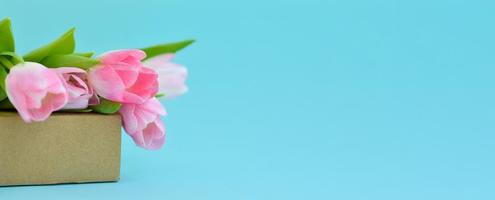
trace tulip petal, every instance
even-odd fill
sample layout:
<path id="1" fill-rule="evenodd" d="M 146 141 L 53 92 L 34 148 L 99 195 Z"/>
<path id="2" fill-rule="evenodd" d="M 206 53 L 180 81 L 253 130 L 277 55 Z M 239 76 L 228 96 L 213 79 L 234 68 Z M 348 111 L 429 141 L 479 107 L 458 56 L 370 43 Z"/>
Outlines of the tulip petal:
<path id="1" fill-rule="evenodd" d="M 163 123 L 160 119 L 158 119 L 153 123 L 149 124 L 143 131 L 143 135 L 144 143 L 145 144 L 144 148 L 151 150 L 155 150 L 159 149 L 164 145 L 165 141 L 165 129 Z"/>
<path id="2" fill-rule="evenodd" d="M 51 69 L 58 73 L 59 76 L 63 82 L 66 89 L 69 97 L 69 101 L 64 107 L 64 109 L 83 109 L 87 108 L 90 103 L 90 100 L 96 98 L 92 87 L 90 87 L 88 83 L 87 72 L 81 69 L 73 67 L 62 67 L 53 69 Z"/>
<path id="3" fill-rule="evenodd" d="M 100 59 L 101 63 L 106 64 L 112 64 L 127 63 L 132 65 L 133 64 L 140 64 L 139 60 L 140 61 L 146 57 L 146 55 L 143 51 L 136 49 L 130 49 L 126 50 L 121 50 L 111 51 L 104 54 L 100 57 Z"/>
<path id="4" fill-rule="evenodd" d="M 144 62 L 143 65 L 148 68 L 154 69 L 158 73 L 159 87 L 159 94 L 165 94 L 165 99 L 172 99 L 185 93 L 189 90 L 185 82 L 187 78 L 188 74 L 187 68 L 181 65 L 176 64 L 171 61 L 174 57 L 174 54 L 164 54 L 149 59 Z"/>
<path id="5" fill-rule="evenodd" d="M 123 95 L 125 88 L 122 82 L 120 77 L 118 75 L 112 68 L 101 65 L 91 69 L 88 74 L 88 81 L 93 87 L 97 94 L 107 99 L 118 102 L 123 102 Z"/>
<path id="6" fill-rule="evenodd" d="M 137 107 L 133 104 L 125 104 L 120 108 L 119 112 L 122 118 L 123 122 L 124 128 L 129 135 L 136 133 L 138 130 L 138 121 L 134 113 L 135 107 Z"/>
<path id="7" fill-rule="evenodd" d="M 148 100 L 146 104 L 142 104 L 141 107 L 143 109 L 148 111 L 157 113 L 157 114 L 165 116 L 167 113 L 164 107 L 161 103 L 157 98 L 153 98 L 149 100 Z"/>
<path id="8" fill-rule="evenodd" d="M 153 97 L 157 94 L 158 90 L 158 76 L 155 71 L 147 68 L 142 68 L 136 81 L 131 87 L 127 88 L 127 92 L 125 96 L 124 97 L 124 101 L 131 102 L 136 102 L 141 103 Z"/>

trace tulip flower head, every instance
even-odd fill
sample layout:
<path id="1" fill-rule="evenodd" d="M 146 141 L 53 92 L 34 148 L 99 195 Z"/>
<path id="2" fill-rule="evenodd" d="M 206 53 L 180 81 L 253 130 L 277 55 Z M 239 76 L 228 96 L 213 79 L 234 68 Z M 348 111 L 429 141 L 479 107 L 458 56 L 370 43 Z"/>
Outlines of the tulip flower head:
<path id="1" fill-rule="evenodd" d="M 6 78 L 6 90 L 8 97 L 13 105 L 19 113 L 22 119 L 26 122 L 44 121 L 49 117 L 51 113 L 64 107 L 68 101 L 68 94 L 63 82 L 55 71 L 51 70 L 40 64 L 32 62 L 24 62 L 14 66 Z"/>
<path id="2" fill-rule="evenodd" d="M 119 111 L 122 117 L 123 121 L 123 125 L 125 130 L 127 134 L 131 136 L 136 144 L 137 145 L 143 148 L 151 150 L 155 150 L 159 149 L 164 145 L 165 141 L 165 127 L 163 123 L 160 118 L 160 115 L 166 115 L 167 113 L 163 106 L 161 104 L 156 98 L 153 98 L 142 104 L 124 104 Z"/>
<path id="3" fill-rule="evenodd" d="M 188 87 L 185 83 L 188 75 L 188 71 L 186 67 L 173 63 L 172 61 L 176 54 L 163 54 L 146 60 L 143 64 L 144 66 L 155 70 L 158 74 L 159 90 L 158 94 L 163 94 L 165 99 L 172 99 L 178 96 L 182 95 L 188 91 Z"/>
<path id="4" fill-rule="evenodd" d="M 90 84 L 91 84 L 98 95 L 105 98 L 116 102 L 125 103 L 143 103 L 157 94 L 158 90 L 158 75 L 154 70 L 142 67 L 141 60 L 147 56 L 142 50 L 119 50 L 106 53 L 100 57 L 101 64 L 91 68 L 88 75 Z"/>

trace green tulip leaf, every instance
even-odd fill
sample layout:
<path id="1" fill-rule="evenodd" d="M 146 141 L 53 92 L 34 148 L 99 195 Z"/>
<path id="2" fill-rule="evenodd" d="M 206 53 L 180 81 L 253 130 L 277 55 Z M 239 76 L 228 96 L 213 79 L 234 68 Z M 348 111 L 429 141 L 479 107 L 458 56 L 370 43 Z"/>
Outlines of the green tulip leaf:
<path id="1" fill-rule="evenodd" d="M 5 93 L 6 89 L 5 80 L 7 76 L 7 73 L 5 69 L 6 68 L 0 67 L 0 101 L 1 101 L 7 98 L 6 91 Z"/>
<path id="2" fill-rule="evenodd" d="M 6 69 L 11 69 L 14 65 L 9 58 L 7 58 L 4 56 L 0 56 L 0 67 Z"/>
<path id="3" fill-rule="evenodd" d="M 1 101 L 7 98 L 7 96 L 6 92 L 2 89 L 0 89 L 0 101 Z"/>
<path id="4" fill-rule="evenodd" d="M 98 105 L 92 106 L 89 108 L 96 112 L 104 114 L 112 114 L 118 112 L 122 104 L 108 100 L 105 99 L 100 97 L 100 104 Z"/>
<path id="5" fill-rule="evenodd" d="M 162 54 L 171 53 L 175 53 L 184 48 L 195 42 L 195 40 L 186 40 L 178 42 L 163 44 L 162 44 L 140 49 L 142 50 L 146 53 L 147 57 L 145 58 L 148 59 Z"/>
<path id="6" fill-rule="evenodd" d="M 24 59 L 19 55 L 14 52 L 0 52 L 0 56 L 2 56 L 9 57 L 9 61 L 10 61 L 15 64 L 19 63 L 24 62 Z"/>
<path id="7" fill-rule="evenodd" d="M 76 55 L 83 56 L 84 57 L 91 58 L 94 54 L 96 52 L 81 52 L 77 53 L 73 53 Z"/>
<path id="8" fill-rule="evenodd" d="M 24 62 L 23 58 L 15 53 L 13 52 L 0 52 L 0 67 L 2 67 L 2 66 L 7 69 L 10 69 L 16 65 L 16 64 Z"/>
<path id="9" fill-rule="evenodd" d="M 11 23 L 10 18 L 6 18 L 0 21 L 0 52 L 6 51 L 13 52 L 15 51 L 15 44 L 14 39 L 11 28 Z"/>
<path id="10" fill-rule="evenodd" d="M 65 33 L 57 39 L 54 41 L 37 49 L 32 51 L 24 56 L 24 60 L 29 61 L 35 62 L 39 62 L 46 58 L 47 57 L 53 55 L 59 55 L 70 54 L 74 52 L 75 46 L 74 32 L 75 30 L 76 29 L 72 28 Z"/>
<path id="11" fill-rule="evenodd" d="M 84 69 L 88 69 L 100 63 L 99 62 L 98 60 L 82 56 L 74 54 L 68 54 L 66 55 L 55 55 L 49 56 L 42 60 L 40 63 L 50 68 L 65 67 L 76 67 Z"/>
<path id="12" fill-rule="evenodd" d="M 0 90 L 0 101 L 6 99 L 7 97 L 7 96 L 5 92 L 6 91 Z"/>

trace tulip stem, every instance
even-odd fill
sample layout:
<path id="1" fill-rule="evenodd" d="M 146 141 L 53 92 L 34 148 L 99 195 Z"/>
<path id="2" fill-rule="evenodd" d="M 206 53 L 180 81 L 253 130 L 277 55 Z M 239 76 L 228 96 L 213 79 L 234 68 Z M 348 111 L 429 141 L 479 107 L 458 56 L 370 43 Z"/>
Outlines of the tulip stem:
<path id="1" fill-rule="evenodd" d="M 7 69 L 11 69 L 14 65 L 14 64 L 4 57 L 2 56 L 0 56 L 0 64 L 6 67 Z"/>

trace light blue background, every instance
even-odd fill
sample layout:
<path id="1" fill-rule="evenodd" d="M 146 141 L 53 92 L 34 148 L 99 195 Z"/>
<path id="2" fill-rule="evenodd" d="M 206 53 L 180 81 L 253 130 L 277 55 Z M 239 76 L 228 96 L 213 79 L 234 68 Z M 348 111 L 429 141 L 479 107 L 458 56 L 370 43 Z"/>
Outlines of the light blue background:
<path id="1" fill-rule="evenodd" d="M 442 0 L 393 1 L 271 0 L 232 1 L 224 0 L 194 1 L 181 0 L 153 1 L 57 1 L 0 0 L 0 15 L 12 18 L 19 51 L 25 52 L 51 40 L 73 25 L 77 27 L 78 51 L 94 50 L 100 53 L 110 49 L 141 47 L 161 42 L 195 38 L 199 41 L 179 54 L 177 61 L 190 68 L 189 94 L 175 100 L 164 102 L 169 112 L 165 120 L 168 131 L 166 147 L 157 153 L 138 149 L 124 134 L 121 181 L 114 183 L 0 188 L 0 199 L 34 198 L 39 199 L 234 199 L 374 199 L 378 200 L 459 199 L 495 199 L 495 128 L 494 117 L 495 55 L 494 1 Z"/>

